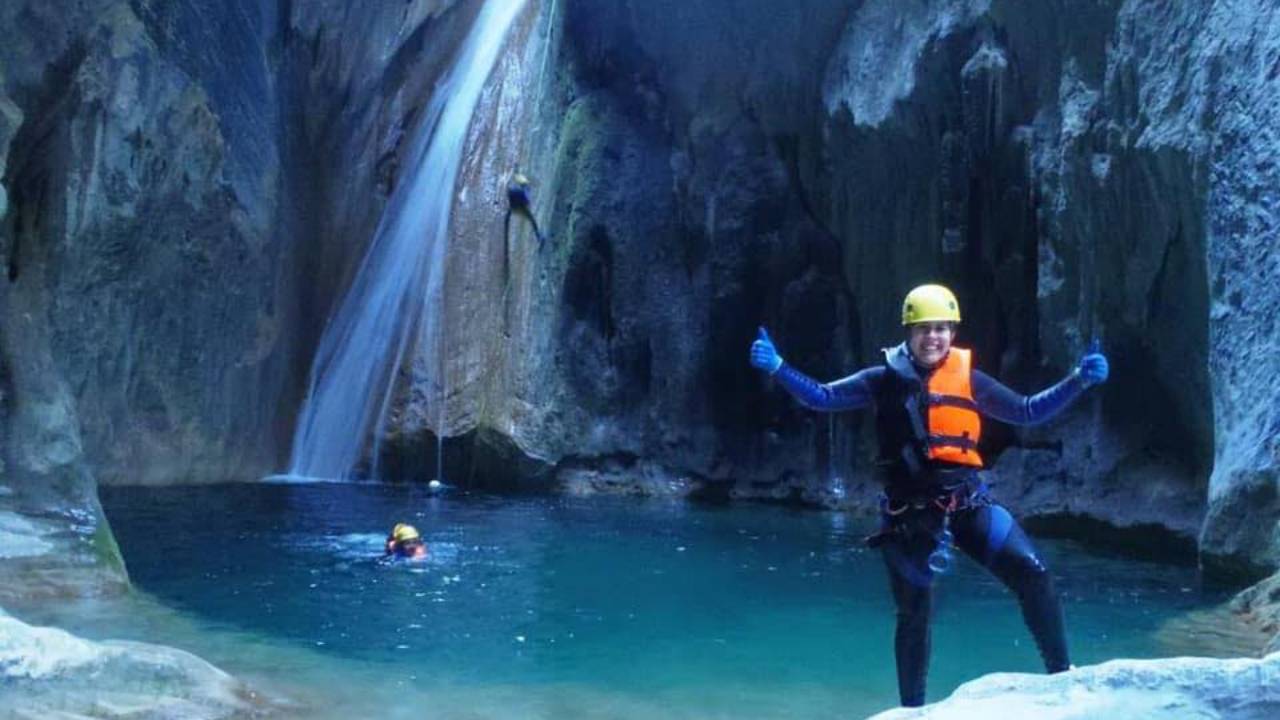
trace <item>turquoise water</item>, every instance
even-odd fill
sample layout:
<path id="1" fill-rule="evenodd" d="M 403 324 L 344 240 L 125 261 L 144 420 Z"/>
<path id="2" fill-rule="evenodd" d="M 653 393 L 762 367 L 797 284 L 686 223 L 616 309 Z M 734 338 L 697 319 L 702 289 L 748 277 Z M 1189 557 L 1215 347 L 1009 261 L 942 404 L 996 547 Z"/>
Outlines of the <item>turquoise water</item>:
<path id="1" fill-rule="evenodd" d="M 103 488 L 102 498 L 136 586 L 150 598 L 78 611 L 61 623 L 92 637 L 123 637 L 176 644 L 302 704 L 306 716 L 688 718 L 860 717 L 896 703 L 892 654 L 893 612 L 880 557 L 858 546 L 867 526 L 842 514 L 752 506 L 708 507 L 661 501 L 613 498 L 433 496 L 420 486 L 335 484 L 301 485 L 242 484 L 215 487 Z M 1170 619 L 1222 599 L 1199 591 L 1193 569 L 1119 559 L 1063 541 L 1040 540 L 1065 601 L 1073 659 L 1078 665 L 1119 657 L 1154 657 L 1165 652 L 1155 634 Z M 930 697 L 937 700 L 964 681 L 992 671 L 1038 671 L 1040 663 L 1011 596 L 982 570 L 963 559 L 938 587 Z M 386 562 L 379 557 L 386 529 L 399 520 L 417 524 L 432 551 L 426 563 Z"/>

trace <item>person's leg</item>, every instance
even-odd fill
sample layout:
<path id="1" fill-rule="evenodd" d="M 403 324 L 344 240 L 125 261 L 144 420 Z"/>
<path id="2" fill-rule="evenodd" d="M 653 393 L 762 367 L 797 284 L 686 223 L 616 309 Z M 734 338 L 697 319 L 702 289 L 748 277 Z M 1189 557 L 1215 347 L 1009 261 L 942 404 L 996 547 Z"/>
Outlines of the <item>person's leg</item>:
<path id="1" fill-rule="evenodd" d="M 952 522 L 956 543 L 964 552 L 987 568 L 1017 595 L 1024 620 L 1036 643 L 1048 673 L 1066 671 L 1070 666 L 1062 611 L 1051 575 L 1025 533 L 1005 508 L 996 503 L 956 513 Z"/>
<path id="2" fill-rule="evenodd" d="M 503 249 L 502 272 L 505 283 L 509 278 L 509 262 L 510 222 L 512 211 L 509 207 L 504 219 L 503 240 Z"/>
<path id="3" fill-rule="evenodd" d="M 895 655 L 901 705 L 911 707 L 920 706 L 924 703 L 930 648 L 931 578 L 926 562 L 931 543 L 921 542 L 921 538 L 893 537 L 883 545 L 882 550 L 888 571 L 890 585 L 896 607 Z"/>
<path id="4" fill-rule="evenodd" d="M 545 238 L 540 229 L 535 217 L 530 209 L 525 209 L 524 214 L 531 224 L 537 240 L 540 246 L 545 242 Z"/>

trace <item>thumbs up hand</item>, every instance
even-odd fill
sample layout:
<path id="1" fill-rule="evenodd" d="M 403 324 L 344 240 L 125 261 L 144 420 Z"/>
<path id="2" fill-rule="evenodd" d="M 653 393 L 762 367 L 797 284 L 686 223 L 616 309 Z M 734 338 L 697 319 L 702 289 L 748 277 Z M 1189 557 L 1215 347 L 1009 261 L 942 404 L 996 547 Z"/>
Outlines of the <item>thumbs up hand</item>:
<path id="1" fill-rule="evenodd" d="M 760 326 L 757 338 L 752 344 L 750 350 L 750 361 L 753 366 L 772 375 L 780 368 L 783 362 L 766 330 Z"/>
<path id="2" fill-rule="evenodd" d="M 1091 342 L 1087 352 L 1081 359 L 1077 367 L 1076 371 L 1088 387 L 1105 382 L 1109 375 L 1109 364 L 1106 357 L 1102 352 L 1100 342 L 1095 338 Z"/>

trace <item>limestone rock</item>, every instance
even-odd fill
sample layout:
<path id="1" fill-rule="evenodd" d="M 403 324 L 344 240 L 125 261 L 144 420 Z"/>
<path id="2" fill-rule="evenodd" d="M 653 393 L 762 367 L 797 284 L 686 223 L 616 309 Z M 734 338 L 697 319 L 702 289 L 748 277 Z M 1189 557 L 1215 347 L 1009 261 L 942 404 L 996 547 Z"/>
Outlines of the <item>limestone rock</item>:
<path id="1" fill-rule="evenodd" d="M 1274 496 L 1280 477 L 1280 412 L 1273 401 L 1280 389 L 1280 381 L 1261 359 L 1273 355 L 1280 333 L 1276 287 L 1280 280 L 1280 254 L 1276 253 L 1276 234 L 1280 229 L 1280 171 L 1275 162 L 1280 144 L 1280 111 L 1275 101 L 1278 78 L 1274 57 L 1280 50 L 1280 8 L 1263 0 L 1236 6 L 1215 2 L 1196 55 L 1215 58 L 1202 72 L 1218 82 L 1205 100 L 1205 112 L 1214 118 L 1213 147 L 1206 170 L 1210 187 L 1208 202 L 1208 272 L 1213 310 L 1210 326 L 1210 358 L 1216 443 L 1212 476 L 1209 483 L 1210 514 L 1201 539 L 1203 556 L 1210 564 L 1220 557 L 1247 556 L 1264 570 L 1280 570 L 1280 505 L 1243 506 L 1235 501 L 1242 495 L 1236 484 L 1255 489 L 1270 482 Z M 1231 530 L 1241 519 L 1257 531 L 1244 536 Z"/>
<path id="2" fill-rule="evenodd" d="M 1194 718 L 1230 720 L 1262 720 L 1280 714 L 1280 652 L 1261 659 L 1222 660 L 1201 658 L 1179 658 L 1160 660 L 1116 660 L 1055 675 L 993 674 L 962 685 L 949 698 L 922 708 L 892 710 L 873 716 L 874 720 L 951 719 L 989 717 L 1019 717 L 1067 720 L 1094 718 L 1132 718 L 1136 720 L 1154 720 L 1158 718 Z"/>
<path id="3" fill-rule="evenodd" d="M 154 718 L 187 718 L 205 720 L 268 715 L 269 706 L 246 686 L 205 662 L 181 650 L 143 643 L 118 641 L 92 642 L 55 628 L 30 626 L 0 611 L 0 682 L 6 690 L 0 697 L 0 712 L 9 718 L 48 717 Z"/>
<path id="4" fill-rule="evenodd" d="M 910 97 L 914 90 L 922 57 L 930 51 L 932 43 L 972 23 L 990 8 L 987 0 L 952 0 L 934 3 L 896 3 L 891 0 L 872 0 L 861 5 L 854 16 L 847 21 L 835 55 L 829 66 L 824 91 L 824 99 L 828 114 L 846 110 L 855 124 L 876 126 L 888 119 L 894 110 L 894 104 Z"/>
<path id="5" fill-rule="evenodd" d="M 493 98 L 476 123 L 527 123 L 540 130 L 519 166 L 534 179 L 535 209 L 552 240 L 538 248 L 522 223 L 513 223 L 512 237 L 502 239 L 501 188 L 491 185 L 492 172 L 478 173 L 461 195 L 449 285 L 452 311 L 446 434 L 468 444 L 475 428 L 509 435 L 519 449 L 565 483 L 595 469 L 625 485 L 616 471 L 619 458 L 646 458 L 632 478 L 633 487 L 727 487 L 737 469 L 751 468 L 751 484 L 782 485 L 783 495 L 808 490 L 815 465 L 814 445 L 829 446 L 828 424 L 810 423 L 780 397 L 761 407 L 737 390 L 760 380 L 742 359 L 759 319 L 741 306 L 763 307 L 783 324 L 795 359 L 815 358 L 833 368 L 832 355 L 850 352 L 842 325 L 853 310 L 839 278 L 838 248 L 789 187 L 788 155 L 772 144 L 764 121 L 738 117 L 743 107 L 797 131 L 806 121 L 776 104 L 779 97 L 802 97 L 817 87 L 823 60 L 817 48 L 804 44 L 816 32 L 833 36 L 846 9 L 837 4 L 807 1 L 775 13 L 767 26 L 743 22 L 733 8 L 672 2 L 562 4 L 562 17 L 542 18 L 528 41 L 517 31 L 509 41 L 514 63 L 495 72 Z M 392 461 L 433 450 L 438 420 L 429 405 L 440 389 L 410 384 L 392 431 Z M 750 438 L 760 428 L 793 420 L 814 426 L 766 457 Z M 482 169 L 519 159 L 500 142 L 480 140 L 475 166 Z M 691 28 L 720 27 L 731 42 L 691 42 Z M 770 293 L 760 298 L 747 276 L 769 277 Z M 762 48 L 798 49 L 785 63 Z M 734 49 L 748 43 L 763 49 L 744 59 Z M 431 377 L 415 366 L 409 377 Z"/>
<path id="6" fill-rule="evenodd" d="M 1263 581 L 1243 591 L 1231 600 L 1228 606 L 1231 612 L 1241 619 L 1267 639 L 1266 652 L 1280 652 L 1280 572 Z"/>
<path id="7" fill-rule="evenodd" d="M 20 109 L 4 94 L 0 92 L 0 179 L 5 176 L 9 147 L 14 135 L 23 122 L 23 115 Z M 8 194 L 2 182 L 0 182 L 0 223 L 4 220 L 8 210 Z"/>
<path id="8" fill-rule="evenodd" d="M 0 332 L 9 335 L 27 322 L 42 326 L 50 362 L 42 368 L 71 388 L 71 419 L 92 472 L 102 481 L 152 482 L 225 480 L 250 475 L 273 463 L 282 388 L 280 257 L 286 243 L 273 243 L 279 173 L 274 110 L 262 51 L 248 52 L 269 29 L 257 4 L 133 3 L 100 0 L 64 8 L 33 2 L 5 3 L 5 27 L 22 26 L 24 39 L 0 50 L 7 73 L 3 93 L 23 118 L 10 145 L 6 183 L 10 221 L 3 226 L 6 266 L 1 287 L 11 319 Z M 22 364 L 26 337 L 8 339 L 6 363 Z M 22 403 L 34 376 L 26 376 L 12 388 L 13 403 Z"/>
<path id="9" fill-rule="evenodd" d="M 1262 470 L 1240 470 L 1220 479 L 1222 487 L 1212 500 L 1200 539 L 1203 553 L 1210 557 L 1217 567 L 1246 576 L 1260 576 L 1280 566 L 1280 495 L 1280 470 L 1270 468 Z"/>
<path id="10" fill-rule="evenodd" d="M 1209 562 L 1238 556 L 1271 568 L 1271 508 L 1233 504 L 1232 469 L 1274 469 L 1274 377 L 1253 360 L 1275 342 L 1274 306 L 1268 173 L 1275 172 L 1266 59 L 1274 46 L 1275 9 L 1256 1 L 1235 10 L 1209 0 L 1176 6 L 1145 0 L 1087 6 L 957 0 L 943 3 L 789 3 L 766 11 L 671 2 L 571 3 L 512 41 L 512 63 L 494 75 L 492 98 L 476 125 L 537 129 L 527 149 L 481 140 L 458 205 L 461 226 L 451 267 L 451 335 L 444 428 L 427 406 L 444 388 L 413 384 L 437 358 L 416 358 L 405 374 L 389 444 L 400 467 L 433 455 L 437 433 L 454 438 L 455 458 L 482 433 L 500 434 L 544 475 L 592 464 L 609 475 L 620 456 L 732 496 L 863 504 L 872 482 L 865 418 L 825 418 L 801 411 L 745 365 L 745 349 L 759 324 L 769 325 L 789 361 L 821 379 L 834 379 L 871 362 L 900 335 L 894 319 L 903 291 L 927 277 L 957 287 L 967 311 L 961 342 L 976 349 L 980 366 L 1023 392 L 1042 388 L 1068 372 L 1091 339 L 1098 336 L 1112 360 L 1113 380 L 1046 427 L 988 432 L 1002 491 L 1021 513 L 1091 517 L 1124 526 L 1160 524 L 1189 542 L 1199 534 Z M 555 242 L 535 249 L 524 234 L 497 242 L 500 189 L 487 177 L 516 160 L 535 180 L 536 209 Z M 1217 525 L 1245 510 L 1252 514 L 1248 538 Z M 1257 97 L 1212 111 L 1220 97 Z"/>

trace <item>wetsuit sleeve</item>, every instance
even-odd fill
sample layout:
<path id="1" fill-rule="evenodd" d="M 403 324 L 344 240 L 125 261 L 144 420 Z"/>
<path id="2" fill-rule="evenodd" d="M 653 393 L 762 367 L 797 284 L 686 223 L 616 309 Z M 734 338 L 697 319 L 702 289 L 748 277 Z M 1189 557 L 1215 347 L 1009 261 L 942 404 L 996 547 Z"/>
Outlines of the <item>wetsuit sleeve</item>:
<path id="1" fill-rule="evenodd" d="M 819 383 L 784 362 L 777 372 L 773 375 L 792 396 L 803 405 L 813 410 L 826 411 L 852 410 L 869 406 L 873 399 L 873 389 L 880 380 L 886 368 L 876 367 L 867 368 L 840 380 L 829 383 Z"/>
<path id="2" fill-rule="evenodd" d="M 982 414 L 1003 422 L 1016 425 L 1031 425 L 1043 422 L 1053 417 L 1070 405 L 1086 388 L 1084 381 L 1074 372 L 1058 383 L 1034 395 L 1026 396 L 1016 392 L 981 371 L 974 370 L 971 377 L 974 400 Z"/>

